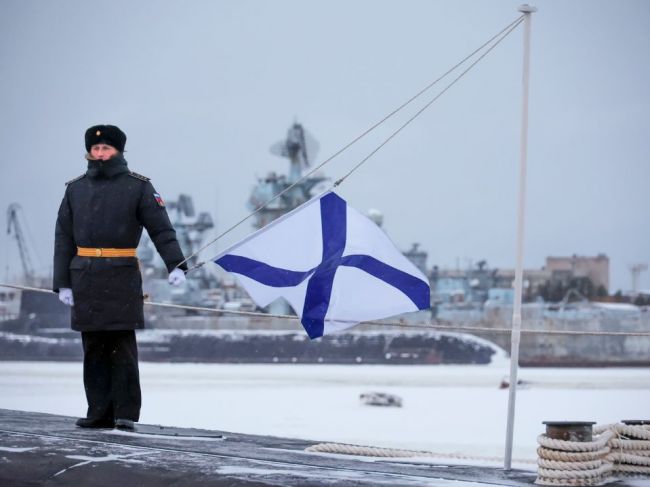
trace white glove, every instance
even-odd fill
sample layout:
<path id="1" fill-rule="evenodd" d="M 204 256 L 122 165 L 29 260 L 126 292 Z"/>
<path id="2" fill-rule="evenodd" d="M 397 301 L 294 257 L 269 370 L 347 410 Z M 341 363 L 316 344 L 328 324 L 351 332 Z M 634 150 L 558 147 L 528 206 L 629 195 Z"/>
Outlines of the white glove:
<path id="1" fill-rule="evenodd" d="M 59 291 L 59 300 L 66 305 L 71 306 L 75 305 L 74 304 L 73 296 L 72 291 L 70 288 L 60 288 Z"/>
<path id="2" fill-rule="evenodd" d="M 168 281 L 170 285 L 177 286 L 183 284 L 186 280 L 185 274 L 183 270 L 176 268 L 169 275 Z"/>

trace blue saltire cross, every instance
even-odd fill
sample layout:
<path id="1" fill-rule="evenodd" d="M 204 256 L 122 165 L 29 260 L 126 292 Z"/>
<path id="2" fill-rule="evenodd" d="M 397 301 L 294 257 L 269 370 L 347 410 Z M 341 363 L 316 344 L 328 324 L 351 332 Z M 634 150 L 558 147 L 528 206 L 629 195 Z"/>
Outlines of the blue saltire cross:
<path id="1" fill-rule="evenodd" d="M 396 288 L 404 294 L 421 310 L 430 308 L 430 293 L 428 285 L 420 279 L 380 261 L 371 256 L 362 254 L 343 257 L 346 241 L 347 228 L 346 213 L 346 202 L 333 192 L 321 197 L 320 204 L 323 246 L 322 262 L 315 267 L 304 272 L 290 270 L 274 267 L 259 261 L 245 257 L 228 254 L 214 261 L 227 271 L 243 275 L 262 284 L 273 287 L 292 287 L 301 284 L 305 279 L 309 279 L 305 299 L 301 322 L 310 338 L 322 337 L 324 330 L 324 320 L 329 306 L 335 274 L 339 266 L 356 267 Z"/>

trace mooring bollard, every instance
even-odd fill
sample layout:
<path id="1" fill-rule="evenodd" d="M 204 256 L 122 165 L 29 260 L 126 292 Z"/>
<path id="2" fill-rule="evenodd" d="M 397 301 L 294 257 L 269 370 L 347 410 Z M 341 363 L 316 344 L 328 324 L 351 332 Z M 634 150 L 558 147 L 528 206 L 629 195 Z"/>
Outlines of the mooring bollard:
<path id="1" fill-rule="evenodd" d="M 607 478 L 612 468 L 611 464 L 605 459 L 610 450 L 605 446 L 612 433 L 598 437 L 594 441 L 593 426 L 597 423 L 585 421 L 544 421 L 546 432 L 538 437 L 538 475 L 535 483 L 539 485 L 568 486 L 579 486 L 602 485 Z"/>
<path id="2" fill-rule="evenodd" d="M 596 422 L 574 421 L 545 421 L 542 423 L 546 425 L 546 435 L 550 438 L 558 440 L 582 442 L 591 442 L 593 439 L 593 426 Z"/>

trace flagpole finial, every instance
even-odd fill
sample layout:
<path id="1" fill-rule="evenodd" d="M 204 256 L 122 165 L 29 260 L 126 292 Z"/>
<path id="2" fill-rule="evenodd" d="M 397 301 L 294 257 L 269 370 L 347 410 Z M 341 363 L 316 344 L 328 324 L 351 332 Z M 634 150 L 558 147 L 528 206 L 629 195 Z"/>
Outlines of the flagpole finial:
<path id="1" fill-rule="evenodd" d="M 524 13 L 528 14 L 537 12 L 537 8 L 533 6 L 526 4 L 524 4 L 518 7 L 518 11 Z"/>

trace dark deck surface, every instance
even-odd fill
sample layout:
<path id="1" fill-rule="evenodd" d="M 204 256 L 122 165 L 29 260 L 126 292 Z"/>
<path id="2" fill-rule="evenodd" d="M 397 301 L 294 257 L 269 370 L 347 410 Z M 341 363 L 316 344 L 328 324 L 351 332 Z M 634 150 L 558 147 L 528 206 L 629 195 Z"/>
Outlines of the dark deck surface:
<path id="1" fill-rule="evenodd" d="M 91 430 L 74 427 L 74 418 L 47 414 L 0 409 L 0 486 L 52 486 L 85 485 L 119 487 L 136 486 L 335 486 L 449 486 L 464 487 L 466 482 L 478 485 L 532 486 L 535 476 L 533 472 L 471 466 L 446 466 L 442 460 L 440 464 L 421 464 L 304 452 L 305 448 L 317 442 L 183 428 L 138 425 L 140 432 L 126 433 L 115 430 Z M 609 485 L 625 486 L 624 481 Z"/>

